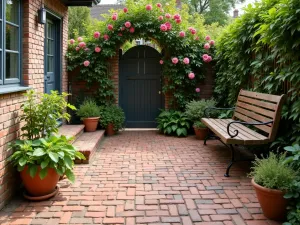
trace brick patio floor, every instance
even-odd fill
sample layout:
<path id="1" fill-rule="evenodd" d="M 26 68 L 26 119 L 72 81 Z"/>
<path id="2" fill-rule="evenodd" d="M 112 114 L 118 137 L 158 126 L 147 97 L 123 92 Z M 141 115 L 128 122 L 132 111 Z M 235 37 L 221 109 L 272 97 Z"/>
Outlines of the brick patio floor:
<path id="1" fill-rule="evenodd" d="M 51 225 L 60 224 L 124 224 L 129 225 L 138 224 L 161 225 L 206 225 L 228 225 L 232 224 L 239 225 L 274 225 L 279 223 L 268 220 L 263 216 L 250 182 L 246 175 L 249 171 L 249 164 L 245 163 L 234 165 L 231 171 L 231 177 L 226 179 L 223 175 L 231 153 L 216 141 L 209 141 L 207 146 L 203 146 L 203 142 L 197 140 L 193 137 L 184 138 L 166 137 L 153 131 L 131 132 L 127 131 L 119 135 L 105 139 L 90 165 L 76 165 L 77 182 L 71 186 L 66 180 L 60 181 L 60 193 L 56 197 L 44 202 L 28 202 L 19 197 L 11 202 L 5 209 L 0 212 L 0 224 L 47 224 Z"/>

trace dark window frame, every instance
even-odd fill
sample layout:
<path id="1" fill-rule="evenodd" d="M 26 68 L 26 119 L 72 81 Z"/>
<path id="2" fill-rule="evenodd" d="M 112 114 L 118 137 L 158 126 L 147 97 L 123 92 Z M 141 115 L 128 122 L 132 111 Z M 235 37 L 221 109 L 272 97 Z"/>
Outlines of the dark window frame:
<path id="1" fill-rule="evenodd" d="M 3 0 L 0 4 L 0 24 L 1 22 L 0 29 L 0 64 L 0 88 L 8 88 L 12 87 L 21 86 L 22 82 L 23 82 L 22 77 L 22 16 L 23 18 L 22 9 L 22 1 L 18 0 L 18 11 L 19 17 L 17 22 L 18 24 L 11 22 L 6 20 L 6 5 L 7 1 Z M 18 49 L 16 50 L 12 50 L 6 49 L 6 28 L 7 24 L 14 27 L 18 29 L 18 39 L 17 43 L 18 45 Z M 17 60 L 18 64 L 17 69 L 17 78 L 12 78 L 6 79 L 6 62 L 7 56 L 6 58 L 7 53 L 10 54 L 18 54 L 18 58 Z"/>

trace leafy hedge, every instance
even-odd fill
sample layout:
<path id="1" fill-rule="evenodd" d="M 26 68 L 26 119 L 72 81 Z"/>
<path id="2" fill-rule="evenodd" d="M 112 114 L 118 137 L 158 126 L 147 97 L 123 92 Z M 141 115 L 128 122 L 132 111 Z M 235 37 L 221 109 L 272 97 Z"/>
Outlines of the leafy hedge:
<path id="1" fill-rule="evenodd" d="M 155 4 L 151 5 L 147 5 L 148 1 L 144 0 L 138 1 L 128 0 L 126 3 L 126 10 L 115 11 L 108 15 L 105 22 L 96 23 L 92 29 L 89 37 L 80 38 L 76 40 L 70 40 L 67 56 L 68 60 L 68 70 L 71 71 L 80 67 L 80 73 L 78 78 L 86 81 L 91 86 L 97 83 L 101 85 L 95 94 L 100 104 L 106 104 L 108 100 L 114 102 L 113 89 L 114 87 L 109 75 L 107 60 L 116 54 L 116 50 L 128 40 L 132 40 L 140 38 L 150 39 L 159 45 L 163 51 L 163 56 L 161 60 L 164 81 L 167 81 L 163 88 L 164 93 L 172 93 L 173 99 L 170 105 L 174 108 L 184 109 L 186 103 L 199 97 L 199 90 L 197 87 L 198 82 L 205 77 L 205 68 L 204 64 L 210 62 L 214 57 L 214 42 L 205 37 L 205 31 L 203 18 L 199 15 L 189 15 L 187 5 L 183 5 L 182 10 L 175 8 L 175 1 L 162 5 Z M 203 47 L 207 41 L 212 44 L 207 43 L 206 48 Z M 189 59 L 184 61 L 184 57 Z M 173 59 L 177 59 L 178 63 Z M 170 18 L 166 15 L 169 14 Z"/>
<path id="2" fill-rule="evenodd" d="M 300 37 L 300 0 L 263 0 L 263 1 L 247 8 L 244 15 L 234 21 L 222 34 L 217 43 L 217 76 L 216 81 L 215 96 L 219 103 L 224 106 L 233 105 L 236 101 L 238 93 L 241 88 L 272 94 L 277 94 L 288 93 L 288 98 L 283 109 L 281 124 L 277 141 L 272 144 L 274 145 L 285 146 L 292 143 L 300 142 Z"/>

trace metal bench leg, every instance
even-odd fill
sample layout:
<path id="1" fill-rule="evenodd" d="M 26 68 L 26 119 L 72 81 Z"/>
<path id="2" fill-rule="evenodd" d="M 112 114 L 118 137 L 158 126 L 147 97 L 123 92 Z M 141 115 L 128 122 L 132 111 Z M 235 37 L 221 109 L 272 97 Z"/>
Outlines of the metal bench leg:
<path id="1" fill-rule="evenodd" d="M 231 150 L 231 160 L 227 167 L 226 172 L 224 175 L 225 177 L 229 177 L 229 171 L 234 162 L 235 162 L 234 157 L 234 149 L 232 145 L 230 144 L 229 146 Z"/>
<path id="2" fill-rule="evenodd" d="M 209 129 L 208 132 L 204 140 L 204 145 L 206 145 L 207 140 L 212 136 L 210 135 L 211 131 Z"/>

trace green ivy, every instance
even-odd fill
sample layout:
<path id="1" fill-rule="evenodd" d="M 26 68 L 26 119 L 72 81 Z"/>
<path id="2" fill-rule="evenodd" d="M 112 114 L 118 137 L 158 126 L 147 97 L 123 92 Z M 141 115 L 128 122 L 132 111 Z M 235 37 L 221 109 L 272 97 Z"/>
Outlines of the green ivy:
<path id="1" fill-rule="evenodd" d="M 249 5 L 244 14 L 233 22 L 222 34 L 218 40 L 217 51 L 217 72 L 215 92 L 215 96 L 220 105 L 226 106 L 233 105 L 236 101 L 238 93 L 241 88 L 261 92 L 280 95 L 284 93 L 289 96 L 283 108 L 281 124 L 277 140 L 271 145 L 278 147 L 300 142 L 300 50 L 300 27 L 299 23 L 300 19 L 300 0 L 263 0 L 253 6 Z M 284 88 L 284 83 L 287 84 Z"/>
<path id="2" fill-rule="evenodd" d="M 68 70 L 72 71 L 79 67 L 80 71 L 78 78 L 87 82 L 89 88 L 98 83 L 100 88 L 93 94 L 100 105 L 109 104 L 115 100 L 113 91 L 114 87 L 109 71 L 108 59 L 115 56 L 117 49 L 129 40 L 129 41 L 140 38 L 149 39 L 158 44 L 163 51 L 163 81 L 166 81 L 163 87 L 163 93 L 172 93 L 173 97 L 169 107 L 175 108 L 184 109 L 186 103 L 194 99 L 199 98 L 199 94 L 195 90 L 200 81 L 205 78 L 206 63 L 202 59 L 203 54 L 210 54 L 214 59 L 214 45 L 208 50 L 204 50 L 205 38 L 203 19 L 199 16 L 193 16 L 188 14 L 188 5 L 183 5 L 181 10 L 177 9 L 174 1 L 164 5 L 160 8 L 153 4 L 153 9 L 149 11 L 145 7 L 149 2 L 145 0 L 137 1 L 130 0 L 126 1 L 128 12 L 124 14 L 123 10 L 115 11 L 118 15 L 117 21 L 112 19 L 112 15 L 107 15 L 106 22 L 99 22 L 94 25 L 89 36 L 83 39 L 87 46 L 78 50 L 79 41 L 76 40 L 74 44 L 69 44 L 67 56 L 68 60 Z M 172 26 L 171 30 L 164 32 L 159 29 L 162 23 L 170 22 Z M 182 21 L 179 25 L 173 18 L 176 13 L 180 13 Z M 131 27 L 134 27 L 134 32 L 130 32 L 130 29 L 124 27 L 125 22 L 131 22 Z M 188 27 L 193 27 L 198 31 L 194 35 L 189 31 Z M 175 65 L 171 60 L 174 56 L 179 59 L 179 63 Z M 94 38 L 94 32 L 101 32 L 101 38 Z M 189 58 L 190 64 L 187 65 L 182 62 L 185 57 Z M 178 36 L 180 31 L 185 31 L 186 35 L 184 38 Z M 192 72 L 195 74 L 195 79 L 189 79 L 188 74 Z M 170 13 L 172 18 L 166 20 L 165 13 Z M 95 52 L 95 47 L 100 47 L 102 52 Z M 89 66 L 82 65 L 86 60 L 90 62 Z M 108 24 L 113 25 L 113 30 L 108 29 Z M 109 39 L 104 41 L 104 35 L 108 35 Z M 165 18 L 161 21 L 158 19 L 159 15 Z"/>

